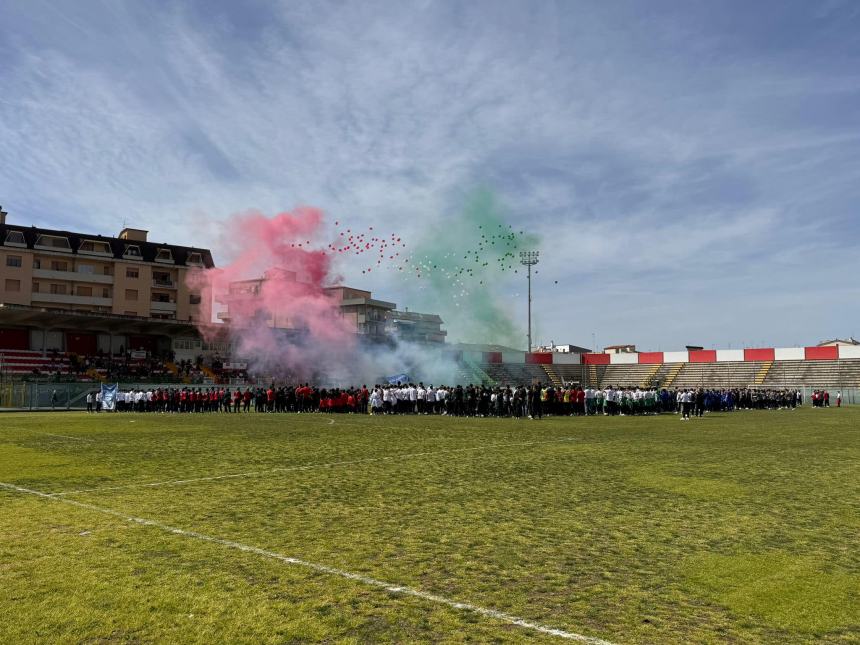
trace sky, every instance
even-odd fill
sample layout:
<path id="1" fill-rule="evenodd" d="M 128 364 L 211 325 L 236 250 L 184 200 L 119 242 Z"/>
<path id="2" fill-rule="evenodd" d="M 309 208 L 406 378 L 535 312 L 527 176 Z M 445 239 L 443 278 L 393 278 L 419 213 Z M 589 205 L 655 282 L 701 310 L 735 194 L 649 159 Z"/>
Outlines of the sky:
<path id="1" fill-rule="evenodd" d="M 811 344 L 860 332 L 860 3 L 845 1 L 518 1 L 278 2 L 217 0 L 173 2 L 7 0 L 0 5 L 0 200 L 11 222 L 115 235 L 123 224 L 148 229 L 152 240 L 211 247 L 219 264 L 219 223 L 252 207 L 271 214 L 303 205 L 319 206 L 331 219 L 387 230 L 420 243 L 442 230 L 474 234 L 462 216 L 476 194 L 491 194 L 503 220 L 533 235 L 542 257 L 533 281 L 535 342 L 589 346 L 630 343 L 644 350 Z M 337 270 L 347 283 L 414 310 L 426 303 L 420 278 L 391 272 L 364 275 L 347 259 Z M 521 332 L 520 348 L 525 348 L 526 292 L 523 275 L 504 273 L 480 285 Z M 485 340 L 457 333 L 464 311 L 442 310 L 451 340 Z"/>

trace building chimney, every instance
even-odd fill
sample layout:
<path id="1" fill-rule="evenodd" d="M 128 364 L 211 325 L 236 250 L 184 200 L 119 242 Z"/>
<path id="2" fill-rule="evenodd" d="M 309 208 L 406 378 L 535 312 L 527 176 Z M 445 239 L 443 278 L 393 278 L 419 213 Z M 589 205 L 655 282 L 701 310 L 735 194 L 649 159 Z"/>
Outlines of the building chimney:
<path id="1" fill-rule="evenodd" d="M 0 206 L 0 225 L 5 225 L 6 221 L 7 212 L 3 210 L 2 206 Z"/>
<path id="2" fill-rule="evenodd" d="M 118 237 L 123 240 L 146 242 L 148 231 L 140 229 L 128 228 L 123 228 Z"/>

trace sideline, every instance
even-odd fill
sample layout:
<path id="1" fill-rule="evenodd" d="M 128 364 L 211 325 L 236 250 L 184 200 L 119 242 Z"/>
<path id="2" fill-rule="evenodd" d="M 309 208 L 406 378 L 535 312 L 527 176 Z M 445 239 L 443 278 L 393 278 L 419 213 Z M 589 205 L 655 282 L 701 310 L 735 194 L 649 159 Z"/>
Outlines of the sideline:
<path id="1" fill-rule="evenodd" d="M 528 620 L 493 609 L 455 600 L 418 589 L 394 584 L 326 565 L 314 563 L 241 543 L 171 526 L 157 521 L 128 515 L 119 511 L 69 499 L 58 498 L 46 493 L 13 485 L 8 483 L 0 482 L 0 487 L 15 492 L 31 495 L 122 519 L 127 522 L 155 528 L 177 535 L 219 545 L 230 549 L 253 554 L 322 573 L 346 579 L 383 590 L 394 595 L 409 596 L 494 619 L 509 624 L 560 638 L 593 645 L 615 645 L 608 641 L 598 638 L 567 631 Z"/>

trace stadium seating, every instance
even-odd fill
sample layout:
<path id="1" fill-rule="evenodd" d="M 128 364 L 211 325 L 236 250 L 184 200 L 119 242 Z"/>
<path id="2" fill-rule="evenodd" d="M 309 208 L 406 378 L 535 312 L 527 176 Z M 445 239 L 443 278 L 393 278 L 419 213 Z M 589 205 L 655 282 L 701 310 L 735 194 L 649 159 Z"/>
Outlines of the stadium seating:
<path id="1" fill-rule="evenodd" d="M 534 382 L 572 383 L 604 387 L 611 385 L 626 387 L 646 387 L 656 384 L 673 387 L 795 387 L 799 386 L 860 387 L 860 360 L 849 359 L 837 361 L 750 361 L 707 363 L 626 364 L 594 365 L 569 365 L 563 364 L 541 365 L 501 363 L 491 364 L 480 363 L 479 367 L 489 378 L 490 384 L 501 385 L 530 384 Z M 457 376 L 463 383 L 480 382 L 473 371 L 465 367 Z"/>
<path id="2" fill-rule="evenodd" d="M 570 365 L 561 364 L 552 366 L 556 372 L 565 383 L 572 383 L 585 384 L 586 376 L 584 366 L 580 365 Z"/>
<path id="3" fill-rule="evenodd" d="M 604 386 L 610 385 L 626 387 L 636 387 L 641 386 L 643 382 L 654 370 L 654 365 L 650 364 L 617 364 L 605 366 L 605 371 L 602 376 L 599 385 Z"/>
<path id="4" fill-rule="evenodd" d="M 43 355 L 41 351 L 23 350 L 8 350 L 0 349 L 0 369 L 3 373 L 13 376 L 30 375 L 36 373 L 49 374 L 58 372 L 65 373 L 69 371 L 69 358 L 64 354 L 53 354 Z"/>
<path id="5" fill-rule="evenodd" d="M 828 387 L 860 387 L 860 360 L 830 361 L 776 361 L 768 373 L 764 382 L 764 386 L 784 387 L 793 387 L 802 385 Z"/>
<path id="6" fill-rule="evenodd" d="M 754 384 L 757 375 L 762 366 L 762 362 L 722 362 L 718 363 L 685 363 L 672 384 L 673 387 L 691 387 L 706 386 L 711 387 L 750 386 Z"/>
<path id="7" fill-rule="evenodd" d="M 505 376 L 497 382 L 501 385 L 530 385 L 535 382 L 548 383 L 549 379 L 546 372 L 541 365 L 525 364 L 505 364 L 497 366 L 504 368 Z M 497 369 L 496 373 L 500 373 Z"/>

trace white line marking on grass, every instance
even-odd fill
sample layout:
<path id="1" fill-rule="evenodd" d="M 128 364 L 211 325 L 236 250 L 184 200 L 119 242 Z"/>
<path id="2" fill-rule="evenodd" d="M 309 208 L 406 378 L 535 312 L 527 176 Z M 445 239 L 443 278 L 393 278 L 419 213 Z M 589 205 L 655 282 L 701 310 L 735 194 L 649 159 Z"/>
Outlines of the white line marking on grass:
<path id="1" fill-rule="evenodd" d="M 538 445 L 576 441 L 577 437 L 567 437 L 553 440 L 511 443 L 491 444 L 482 446 L 415 453 L 411 453 L 326 463 L 316 463 L 286 467 L 282 467 L 261 471 L 254 471 L 201 477 L 175 480 L 169 480 L 146 483 L 137 483 L 58 492 L 45 494 L 59 497 L 69 495 L 140 488 L 145 488 L 189 484 L 222 480 L 265 476 L 276 473 L 338 467 L 367 463 L 416 458 L 435 455 L 474 451 L 497 448 Z"/>
<path id="2" fill-rule="evenodd" d="M 608 641 L 598 638 L 567 631 L 525 619 L 493 609 L 459 601 L 411 587 L 394 584 L 326 565 L 310 562 L 230 540 L 211 536 L 194 531 L 178 528 L 153 520 L 131 516 L 119 511 L 75 500 L 58 498 L 50 494 L 1 482 L 0 487 L 23 494 L 27 494 L 115 517 L 124 521 L 158 529 L 177 535 L 219 545 L 231 549 L 253 554 L 329 575 L 346 579 L 383 590 L 394 595 L 409 596 L 494 619 L 502 622 L 564 639 L 595 645 L 615 645 Z"/>

